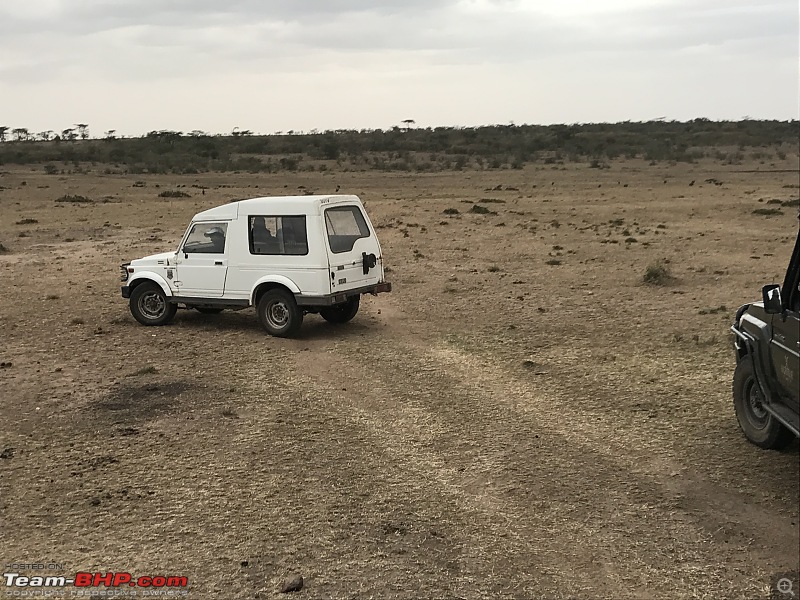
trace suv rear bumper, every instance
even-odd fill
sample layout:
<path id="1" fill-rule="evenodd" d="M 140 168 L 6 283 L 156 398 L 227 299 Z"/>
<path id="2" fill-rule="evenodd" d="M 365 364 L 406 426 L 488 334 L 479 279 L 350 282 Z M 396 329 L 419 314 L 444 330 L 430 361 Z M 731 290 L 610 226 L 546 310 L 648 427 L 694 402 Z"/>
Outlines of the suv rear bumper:
<path id="1" fill-rule="evenodd" d="M 300 294 L 295 294 L 295 298 L 299 306 L 328 306 L 345 302 L 350 297 L 368 293 L 374 295 L 391 291 L 392 287 L 391 282 L 383 282 L 373 285 L 344 291 L 340 293 L 321 296 L 307 296 Z"/>

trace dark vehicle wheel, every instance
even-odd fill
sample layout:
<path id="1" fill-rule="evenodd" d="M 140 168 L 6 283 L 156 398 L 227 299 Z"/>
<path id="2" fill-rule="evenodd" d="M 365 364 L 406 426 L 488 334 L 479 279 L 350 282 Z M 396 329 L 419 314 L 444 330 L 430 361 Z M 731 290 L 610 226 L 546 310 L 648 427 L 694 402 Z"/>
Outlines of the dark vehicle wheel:
<path id="1" fill-rule="evenodd" d="M 173 319 L 177 311 L 177 305 L 169 302 L 167 296 L 157 284 L 151 283 L 143 283 L 134 288 L 130 297 L 130 310 L 135 319 L 141 324 L 149 326 L 155 326 L 167 324 Z"/>
<path id="2" fill-rule="evenodd" d="M 345 323 L 353 319 L 357 313 L 359 308 L 360 300 L 360 296 L 352 296 L 344 303 L 320 309 L 320 314 L 327 322 L 340 324 Z"/>
<path id="3" fill-rule="evenodd" d="M 221 313 L 224 309 L 220 308 L 208 307 L 193 307 L 194 309 L 203 314 L 217 314 Z"/>
<path id="4" fill-rule="evenodd" d="M 303 314 L 297 305 L 294 296 L 288 291 L 281 289 L 272 289 L 263 294 L 257 306 L 257 313 L 262 326 L 272 335 L 278 337 L 292 337 L 300 328 L 303 321 Z"/>
<path id="5" fill-rule="evenodd" d="M 767 449 L 781 449 L 788 445 L 794 438 L 791 432 L 775 419 L 763 406 L 764 398 L 763 393 L 755 378 L 752 357 L 746 356 L 738 362 L 734 373 L 733 388 L 734 406 L 737 418 L 744 435 L 754 444 Z"/>

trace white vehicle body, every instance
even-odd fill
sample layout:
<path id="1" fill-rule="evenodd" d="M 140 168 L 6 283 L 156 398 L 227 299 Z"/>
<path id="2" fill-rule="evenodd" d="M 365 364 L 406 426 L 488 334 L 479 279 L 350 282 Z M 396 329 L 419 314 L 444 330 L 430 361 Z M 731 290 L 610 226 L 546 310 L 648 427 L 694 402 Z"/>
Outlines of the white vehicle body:
<path id="1" fill-rule="evenodd" d="M 201 212 L 194 216 L 176 251 L 151 255 L 123 265 L 123 297 L 132 298 L 131 310 L 139 321 L 145 324 L 163 324 L 156 319 L 142 320 L 134 309 L 132 296 L 139 285 L 158 286 L 167 305 L 180 305 L 209 310 L 257 306 L 265 291 L 281 288 L 290 294 L 302 312 L 320 312 L 321 307 L 339 306 L 356 298 L 361 294 L 391 291 L 391 285 L 385 281 L 383 259 L 376 233 L 359 198 L 351 195 L 295 196 L 257 198 L 233 202 Z"/>

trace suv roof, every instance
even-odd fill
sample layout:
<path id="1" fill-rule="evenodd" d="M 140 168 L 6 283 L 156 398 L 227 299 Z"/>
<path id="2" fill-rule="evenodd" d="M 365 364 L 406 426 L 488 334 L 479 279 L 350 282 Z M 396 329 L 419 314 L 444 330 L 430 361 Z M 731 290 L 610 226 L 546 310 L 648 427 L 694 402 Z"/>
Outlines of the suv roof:
<path id="1" fill-rule="evenodd" d="M 240 213 L 245 215 L 274 213 L 275 214 L 320 214 L 323 201 L 328 205 L 351 202 L 361 202 L 356 195 L 304 195 L 302 196 L 288 196 L 262 197 L 236 201 L 200 212 L 194 217 L 193 221 L 216 220 L 227 220 L 237 218 Z"/>

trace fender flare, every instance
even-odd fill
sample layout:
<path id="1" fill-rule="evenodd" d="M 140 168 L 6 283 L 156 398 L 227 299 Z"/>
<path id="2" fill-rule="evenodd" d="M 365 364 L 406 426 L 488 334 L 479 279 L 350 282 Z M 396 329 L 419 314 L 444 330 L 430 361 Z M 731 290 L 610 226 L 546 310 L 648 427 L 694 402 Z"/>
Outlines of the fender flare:
<path id="1" fill-rule="evenodd" d="M 171 297 L 173 294 L 166 280 L 158 274 L 150 272 L 141 272 L 133 275 L 133 277 L 126 282 L 128 287 L 135 287 L 133 284 L 138 281 L 152 281 L 160 286 L 164 292 L 166 296 Z"/>
<path id="2" fill-rule="evenodd" d="M 278 284 L 286 288 L 294 294 L 300 294 L 300 288 L 290 279 L 284 276 L 278 275 L 269 275 L 258 279 L 250 291 L 250 301 L 251 305 L 255 305 L 256 293 L 259 287 L 264 284 L 273 283 Z"/>
<path id="3" fill-rule="evenodd" d="M 756 381 L 769 404 L 773 404 L 773 390 L 765 384 L 769 381 L 766 370 L 769 366 L 764 353 L 768 354 L 771 337 L 771 328 L 770 324 L 749 314 L 743 314 L 741 321 L 738 335 L 743 339 L 752 363 Z M 750 326 L 745 329 L 745 323 Z"/>

